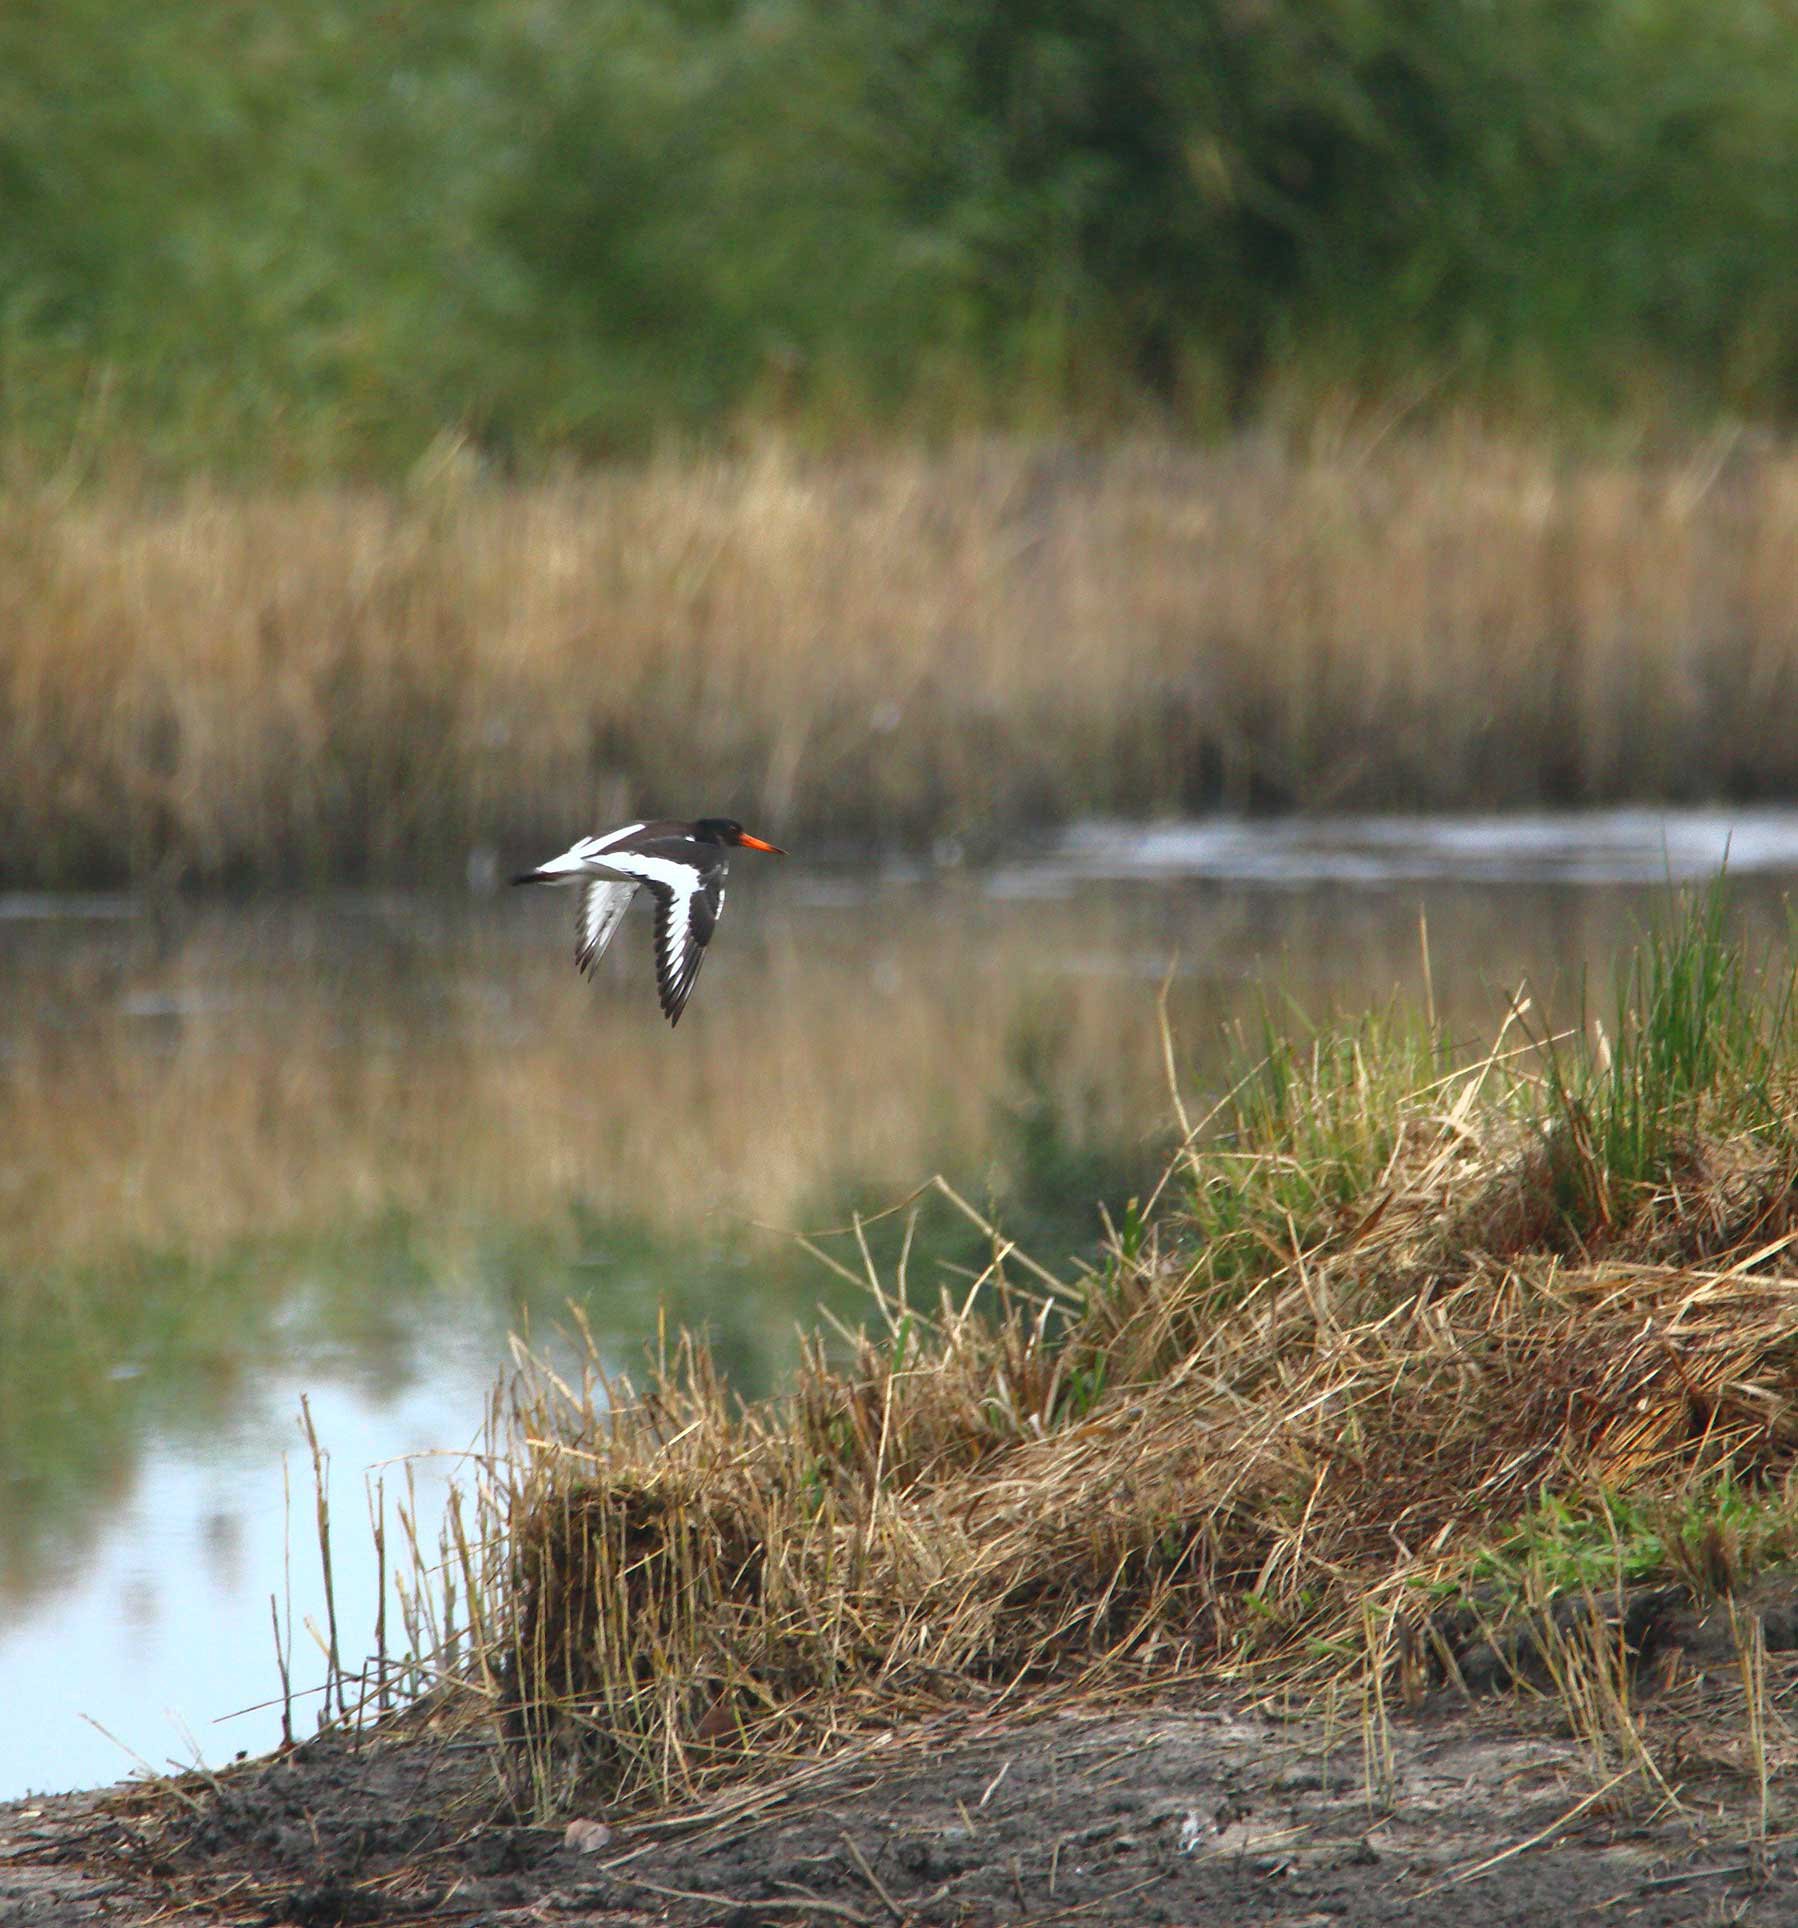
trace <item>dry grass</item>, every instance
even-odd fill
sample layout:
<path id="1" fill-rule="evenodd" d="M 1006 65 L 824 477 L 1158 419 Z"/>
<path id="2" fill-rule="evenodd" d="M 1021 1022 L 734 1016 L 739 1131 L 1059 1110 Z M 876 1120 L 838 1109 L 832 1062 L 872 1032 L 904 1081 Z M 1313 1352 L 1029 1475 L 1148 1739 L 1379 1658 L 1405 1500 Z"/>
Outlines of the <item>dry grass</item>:
<path id="1" fill-rule="evenodd" d="M 644 1393 L 526 1372 L 482 1497 L 486 1552 L 462 1573 L 485 1694 L 530 1767 L 533 1799 L 551 1807 L 599 1778 L 612 1801 L 661 1795 L 946 1703 L 1014 1706 L 1046 1692 L 1115 1695 L 1198 1674 L 1270 1686 L 1371 1683 L 1372 1760 L 1386 1692 L 1403 1692 L 1440 1596 L 1467 1597 L 1482 1548 L 1551 1492 L 1681 1495 L 1725 1475 L 1744 1490 L 1776 1485 L 1798 1460 L 1798 1091 L 1747 1071 L 1785 1048 L 1783 1006 L 1732 998 L 1702 920 L 1658 951 L 1637 992 L 1695 979 L 1719 987 L 1699 1013 L 1713 1075 L 1698 1089 L 1666 1092 L 1663 1138 L 1642 1171 L 1615 1170 L 1608 1219 L 1566 1177 L 1595 1141 L 1584 1128 L 1609 1082 L 1653 1061 L 1683 1020 L 1658 993 L 1597 1057 L 1564 1040 L 1558 1080 L 1510 1032 L 1481 1063 L 1443 1071 L 1429 1045 L 1350 1038 L 1260 1069 L 1238 1090 L 1224 1133 L 1196 1132 L 1154 1216 L 1121 1226 L 1102 1272 L 1060 1287 L 996 1238 L 986 1288 L 915 1305 L 906 1275 L 871 1280 L 877 1336 L 813 1348 L 790 1398 L 739 1410 L 690 1342 L 672 1350 Z M 1599 1757 L 1651 1779 L 1617 1654 L 1597 1636 L 1559 1651 Z"/>
<path id="2" fill-rule="evenodd" d="M 983 841 L 1047 814 L 1216 806 L 1433 805 L 1791 793 L 1798 780 L 1789 716 L 1798 683 L 1798 456 L 1727 440 L 1669 458 L 1573 459 L 1468 435 L 1418 439 L 1354 430 L 1296 451 L 1259 441 L 1212 453 L 1131 445 L 1096 454 L 987 445 L 821 462 L 775 447 L 525 488 L 490 484 L 453 448 L 408 491 L 142 498 L 120 489 L 9 494 L 0 504 L 0 658 L 2 882 L 455 873 L 477 846 L 550 844 L 599 817 L 642 808 L 727 807 L 796 843 L 956 834 Z"/>

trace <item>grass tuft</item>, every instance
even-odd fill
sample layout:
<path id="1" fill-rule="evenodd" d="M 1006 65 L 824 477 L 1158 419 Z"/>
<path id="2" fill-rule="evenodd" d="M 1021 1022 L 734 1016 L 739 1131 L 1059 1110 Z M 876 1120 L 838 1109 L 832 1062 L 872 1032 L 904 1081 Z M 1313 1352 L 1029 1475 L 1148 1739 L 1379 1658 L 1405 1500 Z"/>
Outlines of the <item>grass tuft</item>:
<path id="1" fill-rule="evenodd" d="M 1713 1139 L 1747 1139 L 1766 1154 L 1790 1150 L 1790 1119 L 1774 1086 L 1790 1019 L 1789 984 L 1769 998 L 1756 995 L 1744 953 L 1726 939 L 1726 895 L 1721 879 L 1684 920 L 1650 936 L 1630 957 L 1617 993 L 1615 1030 L 1571 1056 L 1547 1042 L 1548 1084 L 1545 1142 L 1558 1202 L 1580 1237 L 1600 1236 L 1628 1222 L 1644 1194 L 1673 1183 L 1683 1168 L 1703 1192 L 1701 1122 Z"/>

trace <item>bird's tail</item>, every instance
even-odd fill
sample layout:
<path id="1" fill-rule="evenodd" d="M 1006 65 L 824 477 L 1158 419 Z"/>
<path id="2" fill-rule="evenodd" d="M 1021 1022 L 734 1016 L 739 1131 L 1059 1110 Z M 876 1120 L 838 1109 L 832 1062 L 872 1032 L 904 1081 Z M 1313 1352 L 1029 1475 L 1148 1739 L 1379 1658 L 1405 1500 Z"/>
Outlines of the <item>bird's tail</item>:
<path id="1" fill-rule="evenodd" d="M 532 870 L 513 876 L 513 884 L 539 883 L 554 884 L 575 882 L 587 874 L 583 856 L 583 847 L 578 845 Z"/>

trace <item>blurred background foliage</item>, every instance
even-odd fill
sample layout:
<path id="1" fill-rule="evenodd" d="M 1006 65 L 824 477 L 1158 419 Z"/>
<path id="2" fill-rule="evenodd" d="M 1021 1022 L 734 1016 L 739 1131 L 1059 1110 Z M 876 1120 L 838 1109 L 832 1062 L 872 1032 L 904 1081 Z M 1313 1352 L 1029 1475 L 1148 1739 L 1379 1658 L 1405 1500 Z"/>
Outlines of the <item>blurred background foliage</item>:
<path id="1" fill-rule="evenodd" d="M 1772 0 L 860 0 L 52 0 L 14 0 L 0 12 L 0 439 L 35 458 L 124 443 L 155 467 L 392 473 L 450 434 L 505 464 L 633 451 L 666 429 L 711 434 L 763 417 L 832 439 L 884 424 L 920 431 L 1142 421 L 1201 432 L 1306 411 L 1345 391 L 1407 408 L 1452 403 L 1577 423 L 1792 416 L 1798 394 L 1798 4 Z"/>

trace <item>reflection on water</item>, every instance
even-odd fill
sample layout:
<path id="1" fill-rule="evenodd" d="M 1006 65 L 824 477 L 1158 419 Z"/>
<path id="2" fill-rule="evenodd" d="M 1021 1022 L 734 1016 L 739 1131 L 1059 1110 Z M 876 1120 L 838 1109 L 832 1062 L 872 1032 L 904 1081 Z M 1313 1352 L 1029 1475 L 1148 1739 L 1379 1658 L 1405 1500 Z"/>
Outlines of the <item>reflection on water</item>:
<path id="1" fill-rule="evenodd" d="M 130 1761 L 75 1717 L 85 1710 L 153 1761 L 190 1752 L 166 1709 L 192 1723 L 209 1760 L 273 1741 L 273 1710 L 213 1729 L 216 1715 L 268 1698 L 275 1679 L 268 1596 L 290 1596 L 294 1627 L 319 1610 L 308 1466 L 294 1424 L 303 1391 L 333 1452 L 339 1604 L 351 1647 L 372 1620 L 361 1473 L 400 1453 L 468 1447 L 514 1327 L 545 1331 L 574 1298 L 612 1360 L 629 1365 L 654 1333 L 658 1309 L 710 1328 L 737 1383 L 765 1387 L 792 1357 L 794 1321 L 845 1289 L 780 1235 L 893 1201 L 939 1168 L 1050 1258 L 1092 1238 L 1096 1196 L 1121 1197 L 1155 1172 L 1169 1114 L 1155 1003 L 1164 978 L 1189 1097 L 1216 1083 L 1225 1027 L 1274 1004 L 1321 1018 L 1420 990 L 1425 917 L 1437 1009 L 1472 1041 L 1491 1035 L 1510 989 L 1599 982 L 1661 897 L 1650 884 L 1566 881 L 1603 849 L 1627 878 L 1660 875 L 1720 843 L 1724 820 L 1615 818 L 1589 825 L 1584 857 L 1564 823 L 1536 819 L 1510 864 L 1560 881 L 1458 883 L 1439 874 L 1451 851 L 1490 878 L 1509 875 L 1489 825 L 1400 839 L 1389 827 L 1089 829 L 1059 854 L 983 875 L 760 875 L 737 890 L 693 1007 L 677 1033 L 656 1012 L 645 920 L 611 949 L 596 987 L 573 973 L 569 899 L 381 899 L 157 914 L 117 900 L 11 901 L 0 913 L 0 1793 L 116 1776 Z M 1765 870 L 1739 885 L 1739 913 L 1766 934 L 1784 933 L 1783 875 L 1798 874 L 1798 821 L 1759 816 L 1735 837 Z M 924 1227 L 925 1252 L 969 1259 L 968 1233 L 946 1220 Z"/>

